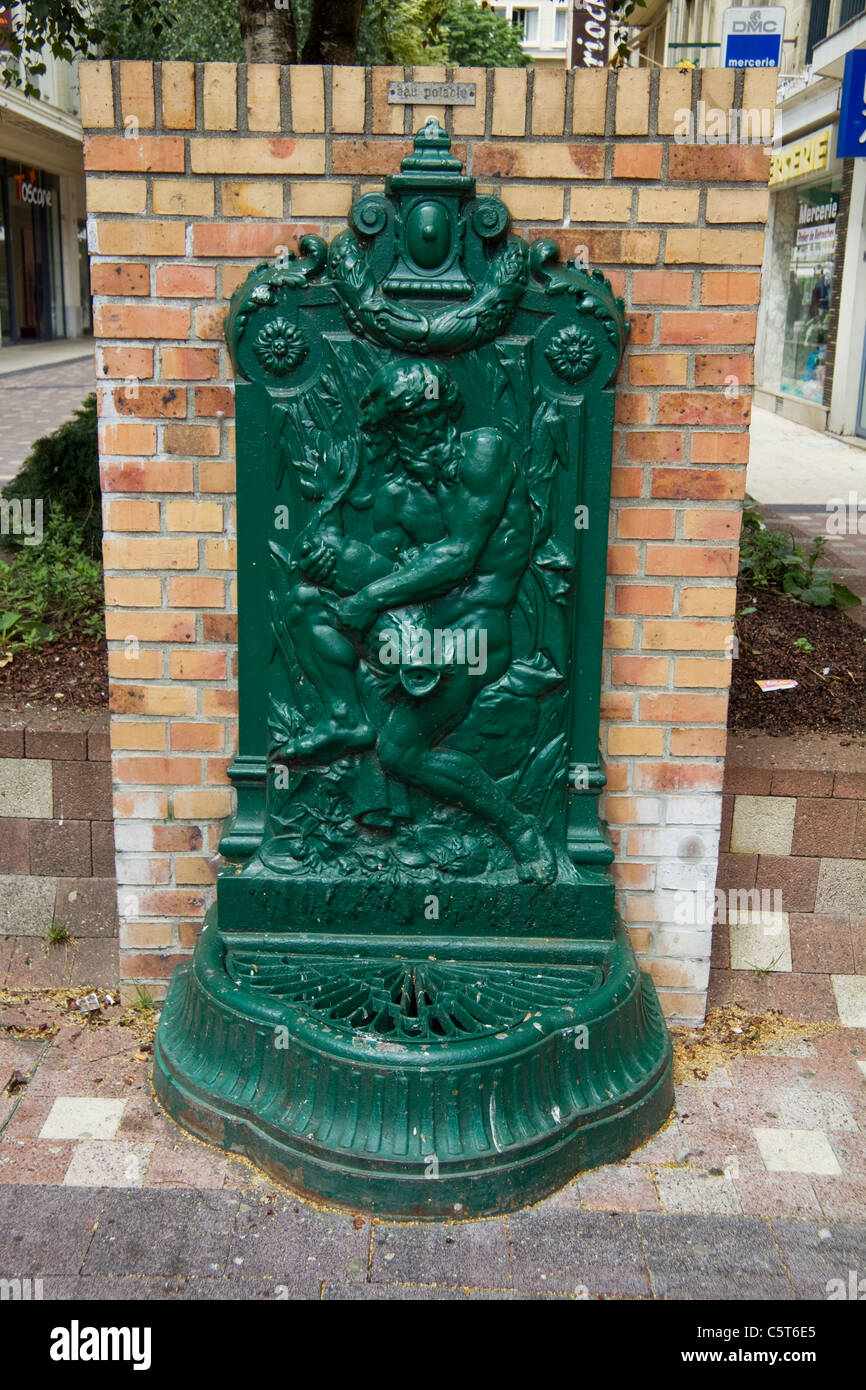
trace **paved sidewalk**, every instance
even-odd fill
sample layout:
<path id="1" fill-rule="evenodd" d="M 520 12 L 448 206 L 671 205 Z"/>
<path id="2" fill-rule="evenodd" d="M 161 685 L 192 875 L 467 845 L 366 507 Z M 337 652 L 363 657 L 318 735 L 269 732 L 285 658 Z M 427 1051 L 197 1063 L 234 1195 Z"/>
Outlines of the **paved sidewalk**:
<path id="1" fill-rule="evenodd" d="M 866 1276 L 866 1030 L 823 1024 L 791 1024 L 770 1013 L 755 1021 L 730 1011 L 708 1036 L 679 1033 L 677 1111 L 663 1130 L 624 1162 L 588 1172 L 539 1205 L 504 1218 L 462 1223 L 398 1223 L 321 1209 L 286 1192 L 245 1162 L 193 1140 L 166 1118 L 153 1098 L 149 1078 L 152 1054 L 137 1017 L 107 1006 L 103 1022 L 87 1025 L 57 996 L 32 994 L 27 1002 L 0 1002 L 0 1278 L 43 1278 L 46 1298 L 434 1298 L 688 1298 L 824 1299 L 829 1280 Z M 749 1045 L 724 1046 L 718 1039 L 742 1036 Z"/>
<path id="2" fill-rule="evenodd" d="M 66 421 L 87 395 L 95 389 L 93 349 L 85 341 L 77 344 L 77 355 L 64 360 L 3 372 L 2 358 L 17 349 L 4 349 L 0 355 L 0 485 L 12 479 L 27 456 L 34 441 Z"/>

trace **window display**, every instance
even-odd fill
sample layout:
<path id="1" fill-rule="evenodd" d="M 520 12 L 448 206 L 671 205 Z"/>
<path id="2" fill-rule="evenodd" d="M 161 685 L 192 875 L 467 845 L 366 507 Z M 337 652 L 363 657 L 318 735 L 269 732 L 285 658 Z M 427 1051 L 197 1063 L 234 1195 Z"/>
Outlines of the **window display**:
<path id="1" fill-rule="evenodd" d="M 826 350 L 833 285 L 833 275 L 836 244 L 836 227 L 841 181 L 837 179 L 819 186 L 798 190 L 794 240 L 790 261 L 781 381 L 781 391 L 820 403 L 823 398 Z"/>

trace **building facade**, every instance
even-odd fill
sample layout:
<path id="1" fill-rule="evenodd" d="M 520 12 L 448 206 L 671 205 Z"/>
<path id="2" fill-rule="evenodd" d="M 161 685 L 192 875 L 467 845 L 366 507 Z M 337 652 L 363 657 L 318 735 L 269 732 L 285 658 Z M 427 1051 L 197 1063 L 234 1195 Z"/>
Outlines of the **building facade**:
<path id="1" fill-rule="evenodd" d="M 89 279 L 86 243 L 82 142 L 76 66 L 59 62 L 45 52 L 46 71 L 38 79 L 40 97 L 25 97 L 19 88 L 0 86 L 0 333 L 3 345 L 82 336 L 91 330 Z M 10 21 L 8 10 L 0 10 L 0 40 Z"/>

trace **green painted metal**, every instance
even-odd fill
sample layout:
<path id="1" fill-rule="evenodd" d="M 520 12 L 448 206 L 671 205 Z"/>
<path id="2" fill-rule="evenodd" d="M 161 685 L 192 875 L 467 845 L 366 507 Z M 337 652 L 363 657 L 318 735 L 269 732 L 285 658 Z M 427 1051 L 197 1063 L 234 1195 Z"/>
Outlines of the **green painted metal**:
<path id="1" fill-rule="evenodd" d="M 238 791 L 237 815 L 225 834 L 217 900 L 191 962 L 175 972 L 157 1035 L 155 1085 L 169 1112 L 196 1134 L 247 1156 L 290 1185 L 334 1202 L 406 1217 L 501 1212 L 537 1199 L 582 1169 L 621 1156 L 650 1135 L 671 1109 L 670 1043 L 651 980 L 641 974 L 615 910 L 610 848 L 598 818 L 598 723 L 614 380 L 627 332 L 622 303 L 601 274 L 559 260 L 556 243 L 514 237 L 501 201 L 477 195 L 436 120 L 429 121 L 383 194 L 363 195 L 332 245 L 307 235 L 295 255 L 257 268 L 235 294 L 226 328 L 237 378 L 240 751 L 229 773 Z"/>

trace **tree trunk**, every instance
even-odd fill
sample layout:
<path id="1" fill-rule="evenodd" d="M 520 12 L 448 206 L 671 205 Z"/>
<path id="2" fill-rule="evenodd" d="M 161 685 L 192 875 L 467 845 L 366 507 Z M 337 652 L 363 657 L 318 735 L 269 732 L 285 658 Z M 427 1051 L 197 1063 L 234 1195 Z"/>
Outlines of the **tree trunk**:
<path id="1" fill-rule="evenodd" d="M 247 63 L 293 63 L 297 61 L 297 33 L 291 0 L 284 0 L 275 4 L 273 0 L 238 0 L 240 27 Z"/>
<path id="2" fill-rule="evenodd" d="M 313 0 L 309 33 L 303 51 L 302 59 L 303 63 L 352 64 L 356 61 L 362 6 L 362 0 Z"/>

